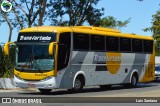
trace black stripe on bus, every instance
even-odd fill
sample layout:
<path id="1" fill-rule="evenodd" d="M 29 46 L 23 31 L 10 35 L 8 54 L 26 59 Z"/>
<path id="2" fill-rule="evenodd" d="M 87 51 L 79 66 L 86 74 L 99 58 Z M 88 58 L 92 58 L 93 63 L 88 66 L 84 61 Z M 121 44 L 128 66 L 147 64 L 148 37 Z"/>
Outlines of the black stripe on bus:
<path id="1" fill-rule="evenodd" d="M 98 67 L 97 65 L 95 71 L 108 71 L 107 67 L 104 65 L 99 65 Z"/>

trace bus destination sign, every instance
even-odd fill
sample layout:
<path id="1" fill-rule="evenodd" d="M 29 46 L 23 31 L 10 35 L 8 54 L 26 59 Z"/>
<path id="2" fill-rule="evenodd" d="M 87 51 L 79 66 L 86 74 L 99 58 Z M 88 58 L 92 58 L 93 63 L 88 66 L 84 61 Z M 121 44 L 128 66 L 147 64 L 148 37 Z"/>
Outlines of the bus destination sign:
<path id="1" fill-rule="evenodd" d="M 20 41 L 23 40 L 25 41 L 26 40 L 34 41 L 39 40 L 45 40 L 50 41 L 51 39 L 51 37 L 47 36 L 25 36 L 21 35 L 20 37 Z"/>
<path id="2" fill-rule="evenodd" d="M 44 32 L 46 33 L 42 32 L 38 32 L 40 33 L 34 32 L 30 33 L 20 33 L 17 40 L 19 42 L 52 42 L 56 40 L 56 36 L 55 33 L 48 33 Z"/>

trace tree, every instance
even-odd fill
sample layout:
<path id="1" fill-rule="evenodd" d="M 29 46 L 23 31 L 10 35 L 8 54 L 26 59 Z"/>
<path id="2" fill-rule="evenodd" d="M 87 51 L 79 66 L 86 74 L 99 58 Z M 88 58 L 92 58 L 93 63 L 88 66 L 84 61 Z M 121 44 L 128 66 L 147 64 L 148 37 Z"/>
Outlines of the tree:
<path id="1" fill-rule="evenodd" d="M 153 15 L 152 16 L 152 23 L 151 21 L 152 25 L 152 26 L 148 28 L 144 29 L 144 31 L 151 31 L 153 34 L 153 38 L 154 36 L 155 40 L 159 40 L 160 42 L 159 38 L 160 40 L 160 11 L 157 11 L 157 13 Z"/>
<path id="2" fill-rule="evenodd" d="M 95 26 L 107 27 L 119 29 L 126 26 L 130 21 L 130 18 L 124 21 L 117 21 L 116 18 L 115 18 L 112 16 L 107 16 L 109 17 L 105 17 L 99 20 L 92 24 Z"/>
<path id="3" fill-rule="evenodd" d="M 0 26 L 2 22 L 6 22 L 9 28 L 9 35 L 8 42 L 12 41 L 11 40 L 12 32 L 13 29 L 10 21 L 7 13 L 3 12 L 0 8 L 0 13 L 1 15 L 0 16 L 2 20 L 0 20 Z M 2 4 L 2 0 L 0 0 L 0 4 Z"/>
<path id="4" fill-rule="evenodd" d="M 26 27 L 37 26 L 42 26 L 45 21 L 45 19 L 44 18 L 48 16 L 44 15 L 48 12 L 46 8 L 48 5 L 48 7 L 51 6 L 50 3 L 52 0 L 51 0 L 47 2 L 47 0 L 19 0 L 20 1 L 16 0 L 13 0 L 11 1 L 12 5 L 12 11 L 11 11 L 7 13 L 6 13 L 2 11 L 0 12 L 4 14 L 4 15 L 7 14 L 7 15 L 10 19 L 9 20 L 11 24 L 14 28 L 22 29 Z M 7 20 L 7 19 L 2 17 L 0 20 L 0 23 L 6 22 Z M 2 3 L 2 0 L 1 1 Z"/>
<path id="5" fill-rule="evenodd" d="M 11 41 L 12 32 L 13 28 L 22 29 L 28 27 L 35 26 L 39 26 L 43 25 L 43 24 L 46 20 L 48 10 L 45 8 L 48 8 L 52 6 L 51 3 L 53 3 L 52 0 L 31 0 L 33 1 L 29 0 L 13 0 L 11 1 L 12 5 L 12 11 L 11 11 L 7 13 L 3 12 L 0 8 L 0 14 L 1 12 L 0 19 L 0 26 L 3 23 L 7 23 L 9 27 L 10 31 L 8 41 Z M 2 2 L 2 0 L 0 0 L 0 5 Z"/>
<path id="6" fill-rule="evenodd" d="M 155 41 L 155 45 L 158 51 L 157 50 L 156 55 L 160 55 L 160 50 L 159 52 L 160 48 L 160 11 L 157 11 L 156 14 L 152 15 L 152 23 L 151 21 L 152 25 L 153 26 L 144 29 L 144 31 L 151 31 L 153 33 L 153 37 Z"/>
<path id="7" fill-rule="evenodd" d="M 50 9 L 49 16 L 51 11 L 52 13 L 54 10 L 54 14 L 51 15 L 51 17 L 55 17 L 51 20 L 53 25 L 62 25 L 77 26 L 81 25 L 85 22 L 88 22 L 90 25 L 98 19 L 100 19 L 100 18 L 103 14 L 104 8 L 98 9 L 95 8 L 95 7 L 98 3 L 101 0 L 55 0 L 54 5 L 53 3 L 53 7 L 54 8 Z M 63 22 L 63 18 L 64 16 L 69 18 L 67 19 L 69 20 L 64 20 Z M 54 16 L 58 16 L 59 20 L 57 20 L 57 17 Z"/>
<path id="8" fill-rule="evenodd" d="M 12 55 L 8 57 L 5 55 L 4 51 L 2 51 L 3 48 L 1 44 L 0 46 L 0 78 L 3 77 L 13 77 L 13 67 L 15 63 L 15 52 L 16 48 L 13 44 L 10 48 L 10 52 Z"/>
<path id="9" fill-rule="evenodd" d="M 104 8 L 98 9 L 94 7 L 98 4 L 98 2 L 101 0 L 53 0 L 11 0 L 12 6 L 13 8 L 11 12 L 5 13 L 2 11 L 0 11 L 2 14 L 0 20 L 0 24 L 6 22 L 7 22 L 8 25 L 10 29 L 10 32 L 8 41 L 12 40 L 11 39 L 12 32 L 13 28 L 22 29 L 28 27 L 37 26 L 41 26 L 45 23 L 48 22 L 46 23 L 50 22 L 50 25 L 56 25 L 63 26 L 70 25 L 68 26 L 82 25 L 86 22 L 87 23 L 90 25 L 95 25 L 97 22 L 97 20 L 101 20 L 101 17 L 103 14 Z M 111 22 L 111 24 L 114 24 L 120 26 L 125 26 L 125 22 L 117 21 L 116 24 Z M 104 19 L 106 18 L 102 19 L 102 20 L 106 20 Z M 1 2 L 3 1 L 1 0 L 0 0 Z M 115 20 L 114 18 L 113 22 Z M 65 21 L 64 19 L 65 16 Z"/>
<path id="10" fill-rule="evenodd" d="M 160 44 L 160 11 L 157 11 L 156 14 L 152 15 L 152 23 L 151 21 L 152 25 L 152 26 L 148 28 L 144 29 L 144 31 L 151 31 L 153 34 L 153 36 L 155 40 L 156 45 L 159 44 Z"/>
<path id="11" fill-rule="evenodd" d="M 98 9 L 94 7 L 98 4 L 98 3 L 100 0 L 65 0 L 55 0 L 55 1 L 52 8 L 50 9 L 49 16 L 54 17 L 51 20 L 52 25 L 56 25 L 65 26 L 69 25 L 70 26 L 78 26 L 82 25 L 86 22 L 87 23 L 91 26 L 97 26 L 106 27 L 117 28 L 119 29 L 126 26 L 130 21 L 130 19 L 127 20 L 123 22 L 121 21 L 117 21 L 113 16 L 109 16 L 104 18 L 100 18 L 103 16 L 104 8 Z M 63 17 L 68 17 L 68 20 L 64 20 Z M 51 11 L 54 14 L 50 15 Z M 54 16 L 58 16 L 56 17 Z"/>
<path id="12" fill-rule="evenodd" d="M 18 13 L 19 13 L 20 19 L 19 17 L 19 22 L 23 23 L 25 22 L 27 23 L 27 27 L 32 27 L 30 26 L 36 25 L 40 26 L 43 25 L 44 19 L 44 15 L 46 11 L 47 3 L 50 3 L 46 1 L 48 0 L 31 0 L 33 1 L 27 0 L 21 0 L 18 2 L 15 0 L 13 0 L 12 4 L 16 6 L 14 7 L 18 8 L 13 12 Z M 24 8 L 25 7 L 27 8 Z M 20 23 L 19 24 L 20 26 Z"/>

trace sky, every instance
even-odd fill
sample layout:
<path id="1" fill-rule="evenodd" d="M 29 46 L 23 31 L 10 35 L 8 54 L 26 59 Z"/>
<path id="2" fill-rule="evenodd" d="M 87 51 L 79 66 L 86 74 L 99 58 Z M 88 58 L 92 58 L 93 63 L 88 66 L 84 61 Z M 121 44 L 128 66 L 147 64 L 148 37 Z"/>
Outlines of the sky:
<path id="1" fill-rule="evenodd" d="M 101 0 L 96 7 L 97 8 L 101 8 L 103 7 L 105 9 L 103 18 L 104 17 L 107 16 L 112 16 L 116 18 L 117 20 L 124 21 L 130 18 L 131 18 L 130 23 L 127 24 L 127 27 L 120 28 L 121 32 L 128 33 L 134 33 L 139 35 L 152 36 L 152 33 L 150 32 L 145 32 L 141 29 L 144 29 L 151 26 L 152 19 L 152 15 L 156 13 L 160 8 L 160 0 L 143 0 L 143 2 L 140 2 L 136 0 Z M 0 43 L 6 43 L 8 40 L 9 33 L 9 29 L 7 25 L 7 23 L 3 23 L 0 27 Z M 18 33 L 17 29 L 14 29 L 11 41 L 13 41 L 13 42 L 17 40 Z"/>

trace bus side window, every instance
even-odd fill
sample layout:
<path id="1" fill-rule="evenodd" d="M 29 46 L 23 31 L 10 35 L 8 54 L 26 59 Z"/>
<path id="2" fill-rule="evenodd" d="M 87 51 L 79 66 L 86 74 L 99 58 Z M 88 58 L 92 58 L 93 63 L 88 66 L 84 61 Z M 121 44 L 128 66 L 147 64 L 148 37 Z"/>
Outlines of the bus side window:
<path id="1" fill-rule="evenodd" d="M 142 52 L 142 40 L 138 39 L 132 39 L 132 52 Z"/>
<path id="2" fill-rule="evenodd" d="M 60 70 L 67 67 L 69 60 L 70 53 L 71 41 L 71 33 L 61 33 L 59 39 L 59 44 L 58 48 L 59 46 L 58 51 L 58 70 Z"/>
<path id="3" fill-rule="evenodd" d="M 147 53 L 152 53 L 153 51 L 153 41 L 148 40 L 144 40 L 144 52 Z"/>
<path id="4" fill-rule="evenodd" d="M 119 51 L 119 42 L 118 37 L 106 37 L 106 50 L 109 51 Z"/>
<path id="5" fill-rule="evenodd" d="M 91 50 L 100 51 L 104 51 L 105 49 L 105 38 L 106 37 L 102 36 L 91 35 Z"/>
<path id="6" fill-rule="evenodd" d="M 120 38 L 120 51 L 123 52 L 131 52 L 131 39 L 127 38 Z"/>
<path id="7" fill-rule="evenodd" d="M 74 46 L 74 50 L 80 50 L 84 51 L 85 50 L 89 50 L 89 35 L 88 34 L 84 34 L 74 33 L 73 40 Z"/>

